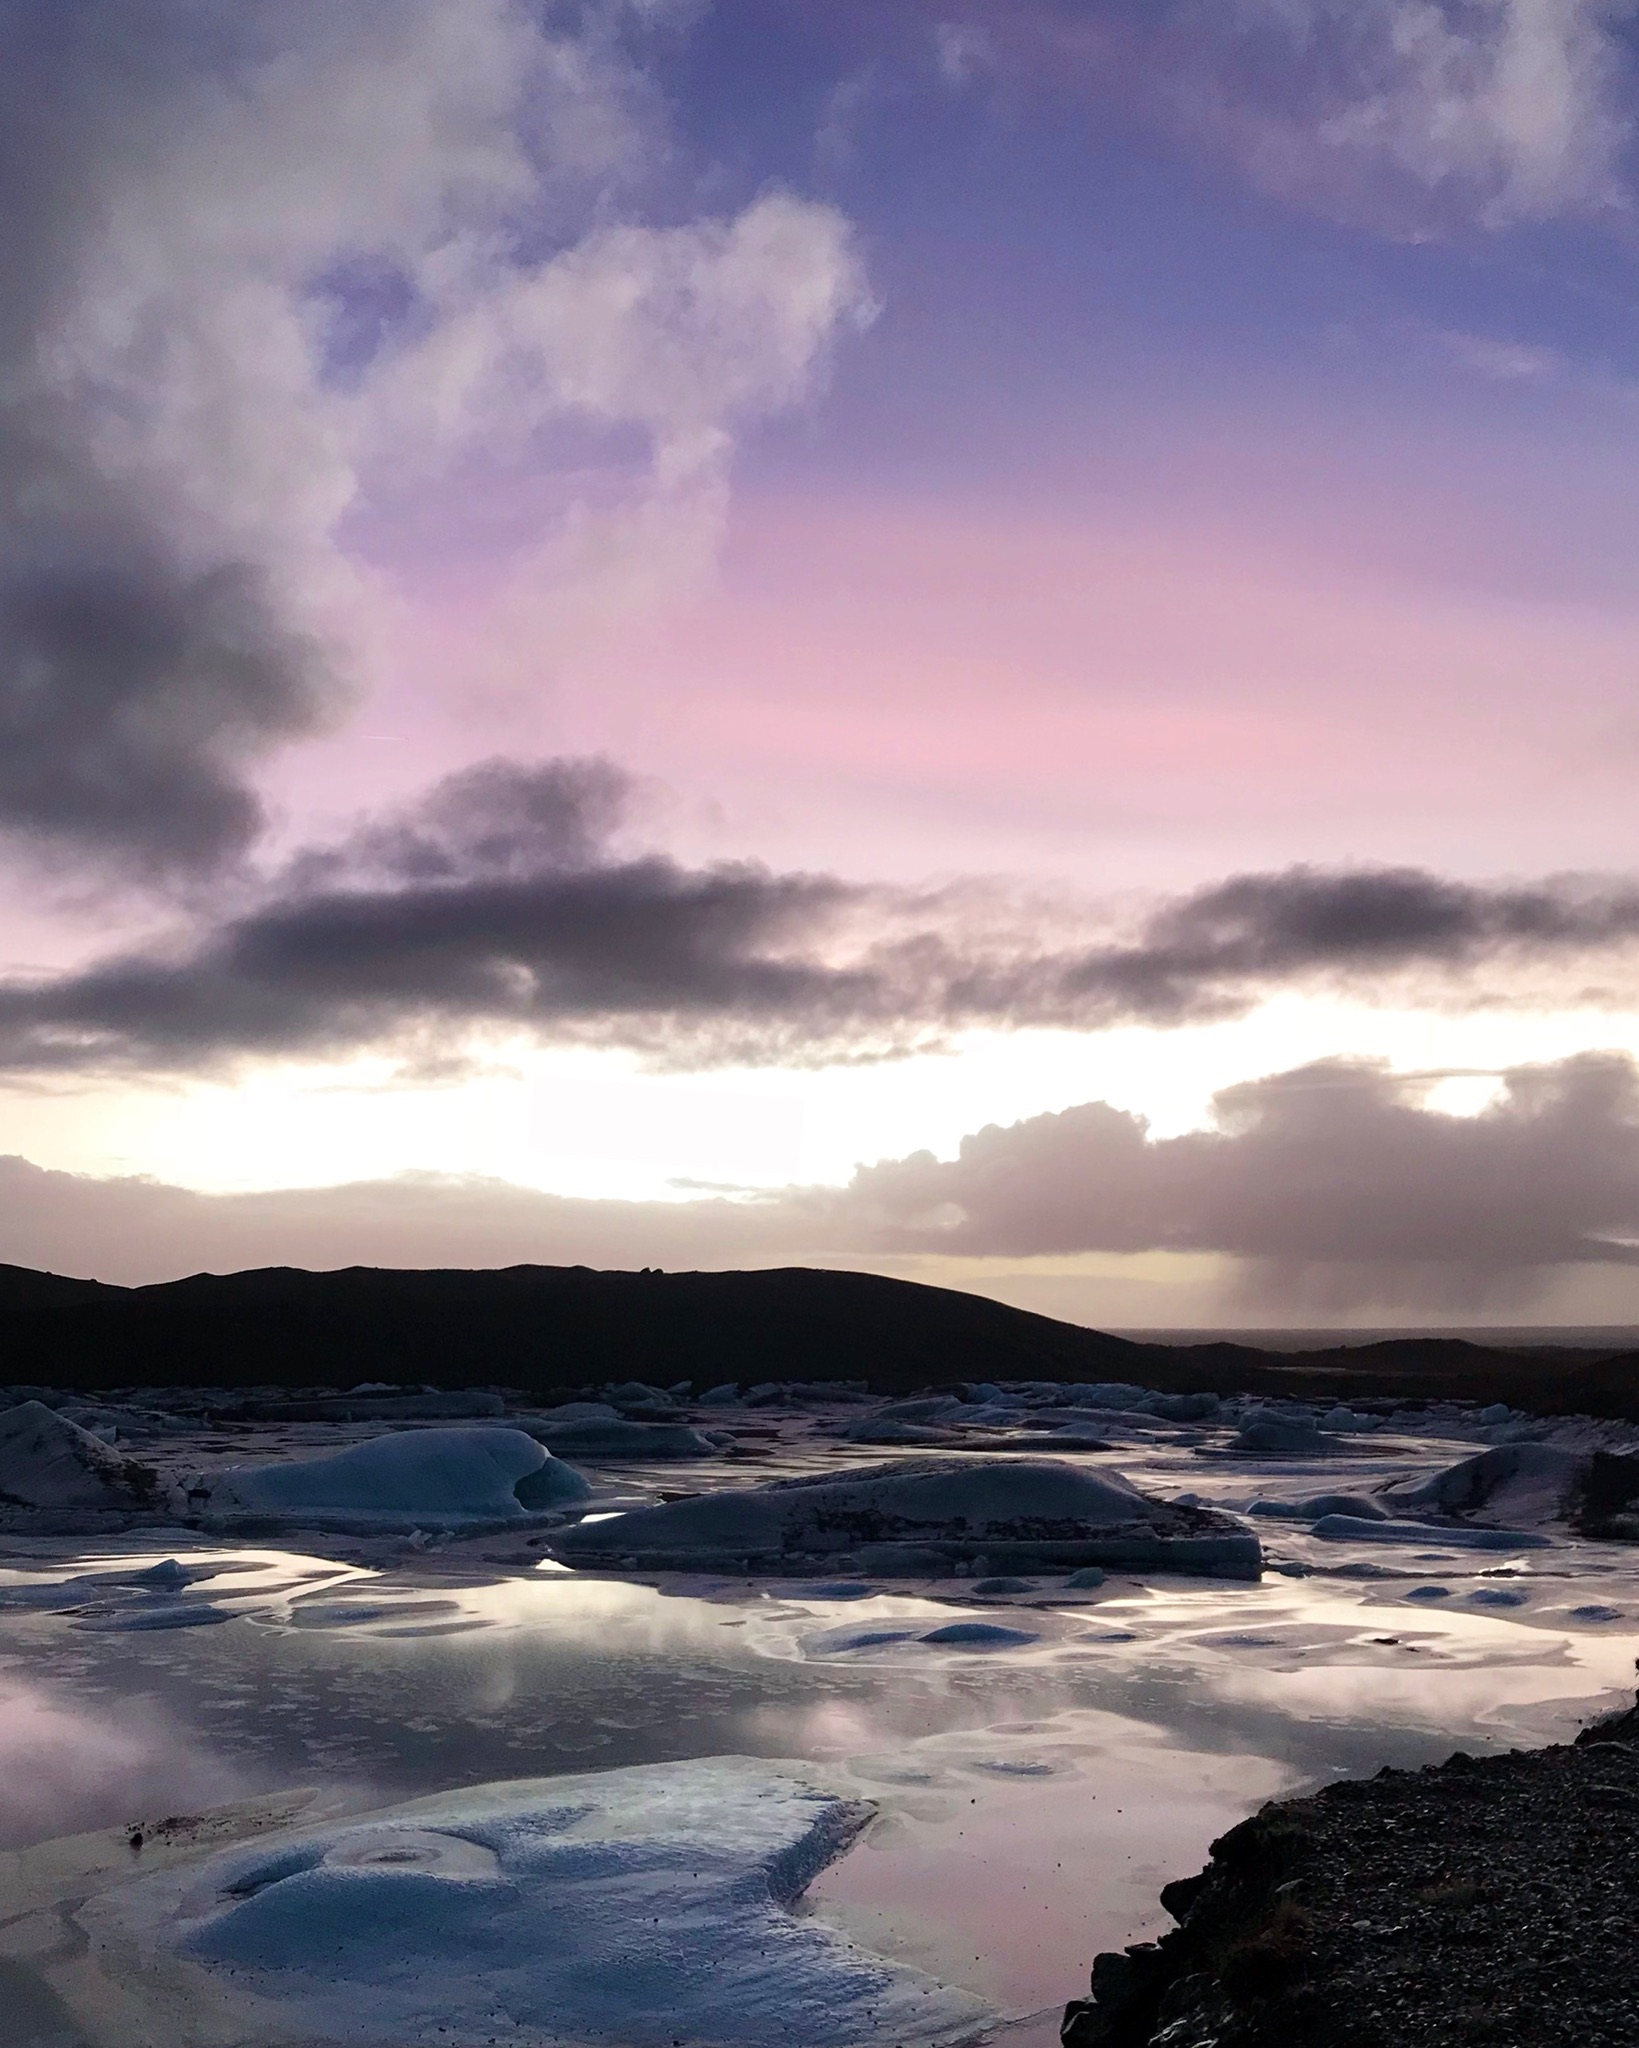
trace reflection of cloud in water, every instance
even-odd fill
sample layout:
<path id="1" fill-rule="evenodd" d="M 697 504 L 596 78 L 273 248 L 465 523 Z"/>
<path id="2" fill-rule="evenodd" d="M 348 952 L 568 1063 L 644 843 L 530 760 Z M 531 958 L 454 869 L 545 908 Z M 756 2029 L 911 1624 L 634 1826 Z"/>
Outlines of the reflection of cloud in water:
<path id="1" fill-rule="evenodd" d="M 1174 1741 L 1159 1728 L 1098 1711 L 1068 1709 L 1043 1722 L 1000 1720 L 927 1738 L 910 1753 L 891 1750 L 851 1757 L 845 1770 L 884 1813 L 859 1852 L 824 1872 L 810 1894 L 819 1917 L 906 1963 L 972 1987 L 1016 2014 L 1039 2007 L 1045 1987 L 1080 1983 L 1092 1954 L 1170 1925 L 1157 1900 L 1161 1883 L 1202 1863 L 1210 1840 L 1266 1798 L 1292 1787 L 1298 1774 L 1274 1758 L 1208 1753 Z"/>
<path id="2" fill-rule="evenodd" d="M 135 1821 L 154 1809 L 222 1803 L 245 1789 L 234 1771 L 204 1751 L 197 1738 L 140 1701 L 121 1700 L 116 1719 L 69 1703 L 53 1692 L 0 1679 L 0 1848 L 14 1849 L 57 1836 Z"/>

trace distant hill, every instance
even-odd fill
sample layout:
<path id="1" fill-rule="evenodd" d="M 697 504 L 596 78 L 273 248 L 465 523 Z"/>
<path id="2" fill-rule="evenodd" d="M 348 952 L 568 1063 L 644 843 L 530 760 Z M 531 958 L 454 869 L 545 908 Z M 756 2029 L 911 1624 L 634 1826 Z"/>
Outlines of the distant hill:
<path id="1" fill-rule="evenodd" d="M 106 1284 L 0 1263 L 0 1311 L 51 1308 L 124 1296 L 132 1290 Z"/>
<path id="2" fill-rule="evenodd" d="M 860 1379 L 883 1391 L 980 1380 L 1129 1381 L 1175 1390 L 1247 1391 L 1330 1399 L 1475 1398 L 1551 1410 L 1639 1416 L 1639 1354 L 1542 1353 L 1430 1336 L 1289 1354 L 1229 1343 L 1164 1345 L 1109 1335 L 966 1293 L 863 1273 L 798 1268 L 752 1272 L 670 1273 L 525 1266 L 496 1270 L 268 1269 L 125 1289 L 0 1266 L 0 1380 L 81 1389 L 127 1386 L 349 1387 L 365 1381 L 518 1387 L 537 1394 L 631 1378 L 658 1384 Z"/>

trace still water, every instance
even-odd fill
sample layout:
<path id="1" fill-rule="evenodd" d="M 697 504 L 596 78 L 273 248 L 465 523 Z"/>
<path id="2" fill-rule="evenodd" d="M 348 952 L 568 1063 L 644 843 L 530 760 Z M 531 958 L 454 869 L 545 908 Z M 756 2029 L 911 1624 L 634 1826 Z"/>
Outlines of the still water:
<path id="1" fill-rule="evenodd" d="M 1639 1582 L 1622 1548 L 1565 1541 L 1521 1554 L 1354 1553 L 1279 1527 L 1267 1532 L 1277 1565 L 1259 1584 L 1118 1578 L 1078 1596 L 1043 1578 L 1000 1600 L 949 1583 L 913 1590 L 700 1579 L 637 1583 L 485 1558 L 472 1544 L 374 1566 L 294 1549 L 214 1545 L 186 1536 L 116 1551 L 41 1544 L 0 1571 L 0 1849 L 11 1850 L 262 1796 L 317 1788 L 328 1812 L 361 1814 L 428 1794 L 493 1782 L 734 1755 L 804 1762 L 830 1791 L 874 1804 L 874 1822 L 809 1888 L 801 1909 L 874 1950 L 984 1997 L 1014 2048 L 1051 2043 L 1062 2001 L 1082 1991 L 1094 1952 L 1160 1931 L 1159 1886 L 1200 1866 L 1212 1839 L 1267 1798 L 1338 1775 L 1559 1738 L 1631 1694 Z M 41 1900 L 67 1864 L 37 1849 L 5 1858 L 0 1957 L 59 2002 L 39 2009 L 101 2048 L 97 2013 L 73 2011 L 73 1913 L 59 1911 L 57 1949 L 30 1962 Z M 122 1580 L 168 1556 L 200 1570 L 183 1601 L 211 1615 L 201 1626 L 154 1626 Z M 996 1647 L 929 1646 L 928 1630 L 963 1616 L 1006 1625 Z M 51 1611 L 51 1588 L 85 1573 L 109 1582 L 106 1603 L 79 1586 L 71 1611 Z M 1142 1482 L 1178 1481 L 1160 1450 L 1153 1471 L 1121 1461 Z"/>

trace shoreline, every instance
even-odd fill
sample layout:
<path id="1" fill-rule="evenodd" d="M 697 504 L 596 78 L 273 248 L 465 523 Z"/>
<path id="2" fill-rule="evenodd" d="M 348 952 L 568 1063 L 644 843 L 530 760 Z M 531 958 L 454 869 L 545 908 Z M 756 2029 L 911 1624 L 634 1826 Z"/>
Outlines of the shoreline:
<path id="1" fill-rule="evenodd" d="M 1639 1992 L 1630 1965 L 1639 1930 L 1639 1705 L 1592 1724 L 1569 1743 L 1478 1759 L 1459 1751 L 1439 1765 L 1337 1782 L 1315 1793 L 1268 1804 L 1214 1843 L 1204 1871 L 1164 1886 L 1160 1899 L 1179 1924 L 1159 1940 L 1095 1958 L 1092 1996 L 1066 2006 L 1064 2048 L 1517 2048 L 1617 2048 L 1639 2037 Z"/>

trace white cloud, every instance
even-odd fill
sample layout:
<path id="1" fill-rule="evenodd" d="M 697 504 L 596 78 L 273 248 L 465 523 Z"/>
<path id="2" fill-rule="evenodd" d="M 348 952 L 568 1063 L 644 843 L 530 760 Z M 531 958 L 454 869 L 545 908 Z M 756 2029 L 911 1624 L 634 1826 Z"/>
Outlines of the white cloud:
<path id="1" fill-rule="evenodd" d="M 737 216 L 662 229 L 631 225 L 597 229 L 571 248 L 528 270 L 501 259 L 481 260 L 439 293 L 431 333 L 387 362 L 365 387 L 358 409 L 368 446 L 412 449 L 428 462 L 511 443 L 565 414 L 643 429 L 652 447 L 652 481 L 663 490 L 721 470 L 738 425 L 793 403 L 807 391 L 829 341 L 844 322 L 869 310 L 862 268 L 847 221 L 835 209 L 776 191 L 758 199 Z"/>
<path id="2" fill-rule="evenodd" d="M 1375 28 L 1378 83 L 1324 123 L 1320 133 L 1331 146 L 1375 152 L 1431 189 L 1456 183 L 1482 194 L 1482 212 L 1492 225 L 1610 204 L 1617 193 L 1616 160 L 1632 129 L 1617 97 L 1618 57 L 1609 27 L 1614 11 L 1607 0 L 1496 0 L 1459 11 L 1432 0 L 1380 0 L 1376 8 L 1359 8 L 1357 33 Z"/>
<path id="3" fill-rule="evenodd" d="M 1541 384 L 1566 374 L 1566 360 L 1555 350 L 1494 337 L 1453 330 L 1437 330 L 1431 339 L 1455 365 L 1496 383 Z"/>
<path id="4" fill-rule="evenodd" d="M 939 24 L 935 32 L 935 57 L 941 80 L 953 90 L 963 89 L 985 67 L 991 56 L 990 40 L 984 29 L 973 23 L 950 21 Z"/>
<path id="5" fill-rule="evenodd" d="M 1622 203 L 1621 158 L 1632 137 L 1628 66 L 1616 31 L 1629 0 L 1238 0 L 1228 69 L 1195 93 L 1196 105 L 1262 181 L 1320 206 L 1397 215 L 1406 232 L 1469 217 L 1494 228 Z M 1210 41 L 1223 57 L 1222 16 Z"/>
<path id="6" fill-rule="evenodd" d="M 596 505 L 575 503 L 525 544 L 536 584 L 613 586 L 619 595 L 700 570 L 712 557 L 735 442 L 748 424 L 804 397 L 836 332 L 869 308 L 850 226 L 836 210 L 772 191 L 731 216 L 652 227 L 630 218 L 638 185 L 670 149 L 655 93 L 619 30 L 678 10 L 674 0 L 546 13 L 510 0 L 250 0 L 225 10 L 166 0 L 87 0 L 69 16 L 42 0 L 13 7 L 0 229 L 0 417 L 12 487 L 0 496 L 0 602 L 71 564 L 81 583 L 33 637 L 0 652 L 1 829 L 98 842 L 121 863 L 144 837 L 196 867 L 236 852 L 256 827 L 241 758 L 314 722 L 325 699 L 315 655 L 369 584 L 339 537 L 347 513 L 444 484 L 459 465 L 503 450 L 511 460 L 556 419 L 634 435 L 643 449 Z M 144 689 L 86 672 L 84 613 L 112 577 L 144 616 L 166 600 Z M 234 666 L 232 633 L 200 634 L 198 592 L 231 568 L 261 661 L 248 683 Z M 185 843 L 166 825 L 191 792 L 202 821 Z M 30 38 L 59 42 L 29 71 Z M 91 605 L 99 645 L 118 637 Z"/>

